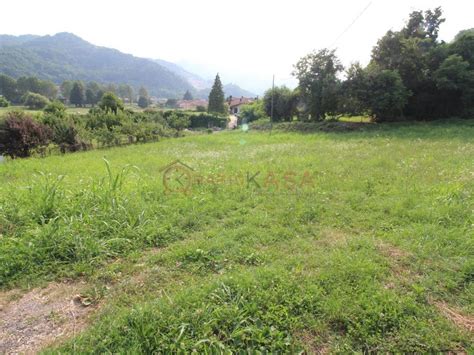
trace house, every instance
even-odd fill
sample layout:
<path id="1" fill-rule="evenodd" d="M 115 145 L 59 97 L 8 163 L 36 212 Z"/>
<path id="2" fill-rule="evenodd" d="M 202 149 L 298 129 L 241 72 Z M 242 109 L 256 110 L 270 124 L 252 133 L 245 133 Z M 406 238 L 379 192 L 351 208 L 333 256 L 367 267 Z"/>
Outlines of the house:
<path id="1" fill-rule="evenodd" d="M 204 99 L 197 99 L 193 100 L 178 100 L 177 105 L 178 108 L 186 110 L 196 110 L 198 106 L 205 107 L 206 109 L 208 105 L 208 101 Z"/>
<path id="2" fill-rule="evenodd" d="M 242 105 L 249 104 L 255 101 L 255 99 L 253 98 L 247 98 L 242 96 L 241 98 L 234 98 L 230 95 L 228 99 L 227 98 L 227 103 L 229 107 L 229 111 L 231 115 L 232 114 L 238 115 L 242 106 Z"/>

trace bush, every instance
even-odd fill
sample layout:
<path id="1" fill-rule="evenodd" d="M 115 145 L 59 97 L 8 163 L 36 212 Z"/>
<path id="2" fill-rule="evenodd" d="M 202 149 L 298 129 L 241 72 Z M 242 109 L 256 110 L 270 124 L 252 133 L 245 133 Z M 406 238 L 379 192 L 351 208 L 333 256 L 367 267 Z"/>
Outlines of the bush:
<path id="1" fill-rule="evenodd" d="M 12 158 L 21 157 L 21 158 L 30 156 L 33 150 L 43 147 L 48 145 L 53 133 L 49 127 L 34 120 L 28 115 L 23 112 L 16 111 L 8 113 L 4 121 L 0 123 L 0 154 L 4 154 L 8 155 Z"/>
<path id="2" fill-rule="evenodd" d="M 272 109 L 272 100 L 273 102 L 273 121 L 291 121 L 296 111 L 296 96 L 294 95 L 292 90 L 284 86 L 272 88 L 266 92 L 263 100 L 264 104 L 264 109 L 267 116 L 270 117 Z"/>
<path id="3" fill-rule="evenodd" d="M 169 126 L 177 131 L 177 136 L 184 129 L 190 126 L 190 120 L 188 115 L 179 115 L 175 112 L 169 116 L 168 118 L 168 122 Z"/>
<path id="4" fill-rule="evenodd" d="M 262 100 L 259 100 L 252 103 L 244 105 L 241 108 L 239 120 L 239 124 L 242 123 L 247 123 L 266 117 L 264 105 Z"/>
<path id="5" fill-rule="evenodd" d="M 52 142 L 56 143 L 60 149 L 61 153 L 72 152 L 82 150 L 86 150 L 89 146 L 79 138 L 79 134 L 75 124 L 72 119 L 62 116 L 58 116 L 51 114 L 47 114 L 43 117 L 42 122 L 49 127 L 52 131 Z"/>
<path id="6" fill-rule="evenodd" d="M 102 97 L 99 106 L 105 113 L 109 113 L 110 112 L 114 114 L 115 115 L 117 115 L 118 111 L 123 111 L 124 107 L 123 103 L 114 93 L 110 92 L 106 92 Z"/>
<path id="7" fill-rule="evenodd" d="M 65 117 L 66 109 L 65 105 L 59 101 L 53 101 L 46 105 L 46 106 L 43 111 L 46 113 L 53 115 L 57 117 Z"/>
<path id="8" fill-rule="evenodd" d="M 37 109 L 42 109 L 47 105 L 48 105 L 50 101 L 45 97 L 39 94 L 28 92 L 23 96 L 22 101 L 25 106 L 32 110 Z"/>
<path id="9" fill-rule="evenodd" d="M 167 111 L 163 113 L 163 116 L 168 123 L 170 116 L 175 115 L 181 117 L 185 117 L 189 119 L 189 123 L 188 127 L 193 128 L 201 128 L 216 127 L 225 128 L 227 123 L 227 117 L 221 117 L 211 114 L 204 113 L 196 114 L 191 112 L 175 111 Z"/>
<path id="10" fill-rule="evenodd" d="M 8 107 L 10 104 L 8 100 L 2 96 L 0 96 L 0 107 Z"/>
<path id="11" fill-rule="evenodd" d="M 199 105 L 197 106 L 196 107 L 196 111 L 199 112 L 206 112 L 207 110 L 205 106 Z"/>

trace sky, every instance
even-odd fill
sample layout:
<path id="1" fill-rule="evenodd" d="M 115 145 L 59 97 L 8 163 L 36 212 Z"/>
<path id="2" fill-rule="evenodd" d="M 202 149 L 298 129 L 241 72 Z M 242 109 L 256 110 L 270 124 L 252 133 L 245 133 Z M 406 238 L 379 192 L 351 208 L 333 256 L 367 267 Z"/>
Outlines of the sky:
<path id="1" fill-rule="evenodd" d="M 83 0 L 79 1 L 61 0 L 5 0 L 1 6 L 3 15 L 0 24 L 0 34 L 21 34 L 52 35 L 59 32 L 71 32 L 96 45 L 114 48 L 141 57 L 163 59 L 177 63 L 207 79 L 219 72 L 224 83 L 235 83 L 244 88 L 259 94 L 271 86 L 273 73 L 276 85 L 294 86 L 296 82 L 291 76 L 294 64 L 307 53 L 324 47 L 335 48 L 338 56 L 346 66 L 355 61 L 365 64 L 369 61 L 372 47 L 390 29 L 397 30 L 401 28 L 411 11 L 442 6 L 446 20 L 441 26 L 440 39 L 450 41 L 460 30 L 474 27 L 474 1 L 446 0 L 398 0 L 394 1 L 374 0 L 354 0 L 350 1 L 334 0 L 294 0 L 288 1 L 272 0 L 135 0 L 131 1 L 113 0 Z"/>

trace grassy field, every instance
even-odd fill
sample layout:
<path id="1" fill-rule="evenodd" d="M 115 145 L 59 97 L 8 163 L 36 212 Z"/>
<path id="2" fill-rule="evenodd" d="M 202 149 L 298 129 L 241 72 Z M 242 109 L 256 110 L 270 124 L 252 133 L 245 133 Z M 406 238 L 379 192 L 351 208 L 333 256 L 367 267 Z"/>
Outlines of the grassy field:
<path id="1" fill-rule="evenodd" d="M 37 114 L 42 112 L 42 110 L 30 110 L 28 109 L 24 106 L 11 106 L 7 107 L 0 107 L 0 117 L 4 116 L 7 113 L 11 111 L 18 110 L 24 111 L 28 113 L 35 114 Z M 88 113 L 90 109 L 90 107 L 78 107 L 68 106 L 65 111 L 69 114 L 76 114 L 83 115 Z M 135 105 L 131 106 L 132 105 L 126 105 L 126 109 L 131 109 L 135 111 L 142 111 L 142 109 Z"/>
<path id="2" fill-rule="evenodd" d="M 31 287 L 55 280 L 82 280 L 88 284 L 88 298 L 99 307 L 86 331 L 47 351 L 138 353 L 165 352 L 213 352 L 250 350 L 292 352 L 304 350 L 309 353 L 362 351 L 395 352 L 474 351 L 472 325 L 474 310 L 474 202 L 474 121 L 373 125 L 351 132 L 332 133 L 314 132 L 227 132 L 166 140 L 156 143 L 37 159 L 10 161 L 0 165 L 0 284 L 3 289 Z M 177 159 L 195 170 L 162 170 Z"/>

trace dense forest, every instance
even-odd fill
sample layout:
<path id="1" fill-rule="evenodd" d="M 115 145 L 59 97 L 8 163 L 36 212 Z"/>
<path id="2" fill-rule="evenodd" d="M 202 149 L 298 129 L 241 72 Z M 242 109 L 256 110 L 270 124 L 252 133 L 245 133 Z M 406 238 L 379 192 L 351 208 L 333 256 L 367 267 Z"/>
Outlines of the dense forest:
<path id="1" fill-rule="evenodd" d="M 20 37 L 0 36 L 0 67 L 2 73 L 17 78 L 23 76 L 33 76 L 59 83 L 65 80 L 74 80 L 93 81 L 118 84 L 125 82 L 135 87 L 145 86 L 155 95 L 167 97 L 173 97 L 193 88 L 186 80 L 153 61 L 122 53 L 113 49 L 95 46 L 70 33 L 60 33 L 56 35 L 40 37 L 34 36 Z"/>
<path id="2" fill-rule="evenodd" d="M 295 66 L 294 74 L 300 83 L 294 91 L 282 86 L 266 92 L 264 101 L 247 107 L 243 111 L 244 119 L 251 120 L 273 113 L 273 119 L 291 121 L 296 115 L 301 120 L 315 121 L 330 118 L 336 118 L 341 115 L 369 115 L 378 121 L 401 120 L 428 120 L 453 117 L 474 117 L 474 29 L 461 31 L 450 43 L 438 40 L 439 27 L 445 21 L 440 7 L 433 10 L 412 12 L 405 26 L 399 31 L 388 31 L 373 48 L 370 62 L 365 68 L 357 62 L 345 69 L 333 49 L 324 49 L 311 53 L 299 60 Z"/>

